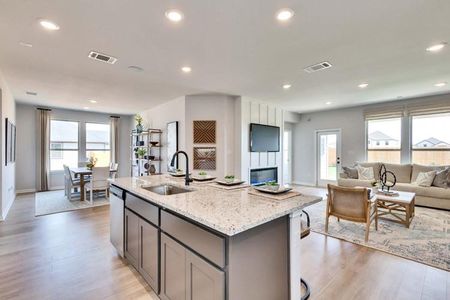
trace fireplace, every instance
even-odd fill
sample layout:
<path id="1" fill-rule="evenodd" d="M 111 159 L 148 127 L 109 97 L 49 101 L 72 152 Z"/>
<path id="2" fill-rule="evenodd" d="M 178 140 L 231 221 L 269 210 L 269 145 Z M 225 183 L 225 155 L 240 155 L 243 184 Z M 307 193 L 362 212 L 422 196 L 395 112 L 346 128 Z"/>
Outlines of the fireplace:
<path id="1" fill-rule="evenodd" d="M 273 181 L 278 182 L 278 168 L 276 167 L 270 167 L 266 168 L 250 169 L 250 184 L 253 185 L 261 185 L 267 182 Z"/>

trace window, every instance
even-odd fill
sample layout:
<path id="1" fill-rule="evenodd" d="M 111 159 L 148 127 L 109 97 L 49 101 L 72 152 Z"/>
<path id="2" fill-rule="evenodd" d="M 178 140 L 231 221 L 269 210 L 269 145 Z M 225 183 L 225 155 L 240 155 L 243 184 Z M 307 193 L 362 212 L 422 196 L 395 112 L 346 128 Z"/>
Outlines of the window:
<path id="1" fill-rule="evenodd" d="M 450 132 L 449 128 L 450 124 L 450 113 L 445 114 L 438 114 L 415 116 L 412 117 L 412 162 L 414 163 L 426 165 L 450 165 Z"/>
<path id="2" fill-rule="evenodd" d="M 109 166 L 110 162 L 110 124 L 86 123 L 86 156 L 87 160 L 91 155 L 96 156 L 97 160 L 96 166 Z"/>
<path id="3" fill-rule="evenodd" d="M 401 118 L 390 118 L 386 119 L 367 120 L 367 152 L 368 150 L 367 159 L 370 162 L 380 162 L 378 161 L 389 163 L 400 163 L 401 159 Z"/>
<path id="4" fill-rule="evenodd" d="M 78 122 L 55 120 L 51 120 L 50 127 L 50 171 L 56 171 L 63 170 L 63 165 L 67 165 L 71 167 L 76 167 L 78 163 L 78 150 L 79 146 L 78 141 L 78 136 L 79 126 Z"/>

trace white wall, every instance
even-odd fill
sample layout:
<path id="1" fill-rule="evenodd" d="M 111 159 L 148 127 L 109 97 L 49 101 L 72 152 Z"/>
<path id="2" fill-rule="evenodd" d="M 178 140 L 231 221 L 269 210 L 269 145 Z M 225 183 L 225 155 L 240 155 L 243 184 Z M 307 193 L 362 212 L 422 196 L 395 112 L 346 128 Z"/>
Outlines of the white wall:
<path id="1" fill-rule="evenodd" d="M 17 172 L 16 176 L 17 188 L 17 192 L 31 192 L 36 190 L 36 165 L 37 161 L 36 154 L 36 106 L 17 103 Z M 85 122 L 109 123 L 110 119 L 110 114 L 97 113 L 91 112 L 60 109 L 52 109 L 51 118 L 65 120 L 80 122 L 80 140 L 85 139 Z M 120 116 L 119 139 L 119 176 L 129 176 L 130 152 L 130 144 L 131 116 Z M 61 188 L 64 184 L 62 171 L 52 172 L 50 176 L 50 189 Z M 80 153 L 84 153 L 84 149 L 80 149 Z"/>
<path id="2" fill-rule="evenodd" d="M 141 114 L 144 120 L 143 124 L 145 128 L 150 128 L 161 129 L 163 132 L 161 140 L 162 146 L 160 149 L 162 161 L 162 172 L 167 172 L 167 167 L 170 162 L 170 158 L 167 157 L 167 124 L 171 122 L 178 121 L 178 150 L 186 150 L 186 137 L 185 133 L 186 129 L 185 126 L 186 122 L 185 111 L 185 97 L 181 97 L 142 112 Z M 185 167 L 185 162 L 184 157 L 180 156 L 179 167 L 183 170 Z"/>
<path id="3" fill-rule="evenodd" d="M 315 147 L 316 139 L 315 134 L 316 130 L 333 129 L 341 129 L 342 136 L 341 149 L 341 166 L 346 166 L 351 165 L 356 161 L 364 161 L 366 158 L 366 150 L 365 146 L 366 134 L 364 114 L 364 110 L 370 108 L 384 107 L 424 103 L 445 102 L 450 102 L 450 95 L 435 96 L 418 98 L 408 100 L 389 102 L 381 104 L 370 105 L 312 113 L 301 115 L 300 122 L 296 123 L 293 135 L 294 150 L 293 179 L 294 183 L 309 185 L 316 185 L 316 158 Z M 402 123 L 402 143 L 407 146 L 409 137 L 409 120 L 406 116 Z M 409 159 L 409 147 L 402 147 L 403 163 L 407 163 Z"/>
<path id="4" fill-rule="evenodd" d="M 190 169 L 193 170 L 193 121 L 198 120 L 216 120 L 216 144 L 200 144 L 194 145 L 200 147 L 216 147 L 216 170 L 204 170 L 209 174 L 219 177 L 223 177 L 228 174 L 234 174 L 235 160 L 235 121 L 234 114 L 236 101 L 236 97 L 224 95 L 196 95 L 192 96 L 186 96 L 186 148 L 190 158 L 192 158 L 190 162 Z M 196 173 L 202 170 L 195 170 Z"/>
<path id="5" fill-rule="evenodd" d="M 284 115 L 283 110 L 277 107 L 259 102 L 253 99 L 245 98 L 241 98 L 239 101 L 241 107 L 236 109 L 236 113 L 239 114 L 240 120 L 240 158 L 240 175 L 243 180 L 249 180 L 249 170 L 255 168 L 274 167 L 278 167 L 278 178 L 281 183 L 282 181 L 282 153 L 281 149 L 282 141 L 282 135 L 284 124 Z M 260 153 L 250 152 L 249 147 L 249 129 L 250 123 L 258 123 L 267 125 L 280 126 L 280 152 L 274 153 Z"/>
<path id="6" fill-rule="evenodd" d="M 0 220 L 6 219 L 7 214 L 15 198 L 15 172 L 16 164 L 12 163 L 5 167 L 5 138 L 6 140 L 5 131 L 5 119 L 8 118 L 13 124 L 17 124 L 16 122 L 15 101 L 5 81 L 1 72 L 0 73 L 0 88 L 1 92 L 0 96 L 1 106 L 0 110 L 1 114 L 0 130 L 1 132 L 1 158 L 0 179 L 1 183 L 0 202 Z"/>

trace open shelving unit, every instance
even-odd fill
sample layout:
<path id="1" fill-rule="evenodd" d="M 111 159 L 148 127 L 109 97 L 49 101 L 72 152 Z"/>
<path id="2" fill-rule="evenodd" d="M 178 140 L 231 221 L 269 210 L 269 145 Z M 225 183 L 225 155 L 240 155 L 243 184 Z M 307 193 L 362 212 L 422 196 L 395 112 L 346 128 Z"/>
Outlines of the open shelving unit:
<path id="1" fill-rule="evenodd" d="M 145 176 L 150 175 L 156 175 L 161 174 L 161 168 L 162 162 L 161 155 L 162 143 L 161 145 L 162 130 L 158 129 L 148 129 L 139 133 L 135 130 L 132 130 L 130 137 L 130 150 L 131 155 L 130 160 L 130 175 L 133 177 Z M 137 149 L 146 149 L 146 154 L 142 157 L 138 157 L 136 153 Z M 150 173 L 150 168 L 152 164 L 157 171 L 153 174 Z M 152 145 L 151 142 L 157 142 L 157 145 Z"/>

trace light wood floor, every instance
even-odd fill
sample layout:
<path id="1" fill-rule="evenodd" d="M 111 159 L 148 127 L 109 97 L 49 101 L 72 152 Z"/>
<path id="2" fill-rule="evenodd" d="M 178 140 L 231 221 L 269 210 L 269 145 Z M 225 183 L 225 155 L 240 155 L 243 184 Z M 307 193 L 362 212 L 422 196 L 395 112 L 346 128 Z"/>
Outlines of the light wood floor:
<path id="1" fill-rule="evenodd" d="M 6 222 L 0 223 L 0 299 L 158 299 L 151 290 L 132 268 L 119 259 L 109 242 L 109 207 L 99 207 L 34 218 L 34 193 L 17 197 Z M 450 299 L 450 276 L 447 272 L 357 245 L 313 233 L 303 240 L 302 259 L 303 276 L 310 283 L 312 290 L 312 299 Z M 312 189 L 304 192 L 320 194 L 324 191 Z"/>

